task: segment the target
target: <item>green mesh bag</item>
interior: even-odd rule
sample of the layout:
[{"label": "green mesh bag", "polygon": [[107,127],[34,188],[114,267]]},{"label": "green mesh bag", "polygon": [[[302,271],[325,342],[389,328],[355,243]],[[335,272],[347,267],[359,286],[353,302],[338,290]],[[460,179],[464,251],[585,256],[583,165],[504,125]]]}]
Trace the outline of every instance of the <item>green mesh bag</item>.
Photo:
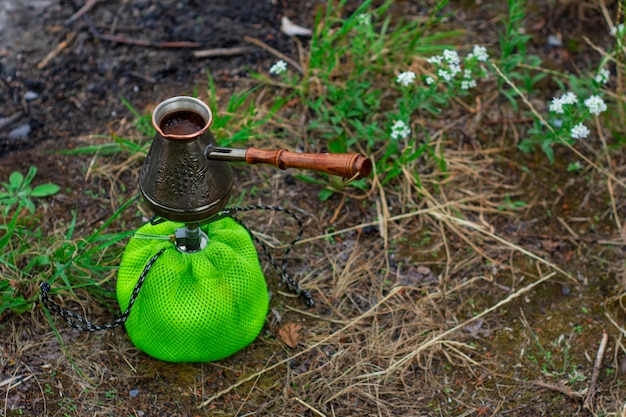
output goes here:
[{"label": "green mesh bag", "polygon": [[[245,347],[255,339],[262,329],[268,309],[269,297],[265,281],[260,267],[256,250],[246,229],[230,218],[225,218],[201,227],[209,237],[207,248],[195,253],[180,253],[171,241],[159,239],[131,239],[124,253],[118,274],[117,289],[117,298],[122,311],[127,308],[134,288],[148,261],[161,249],[166,248],[149,271],[125,324],[129,337],[137,347],[153,357],[169,362],[202,362],[222,359]],[[146,224],[138,230],[144,234],[173,235],[176,229],[184,225],[171,222],[166,222],[156,225]]]}]

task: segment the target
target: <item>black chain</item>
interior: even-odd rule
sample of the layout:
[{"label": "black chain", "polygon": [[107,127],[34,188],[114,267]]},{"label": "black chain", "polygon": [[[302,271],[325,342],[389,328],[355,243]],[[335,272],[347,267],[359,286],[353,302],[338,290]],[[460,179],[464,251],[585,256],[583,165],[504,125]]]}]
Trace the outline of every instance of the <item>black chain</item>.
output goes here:
[{"label": "black chain", "polygon": [[[314,306],[314,301],[308,290],[302,289],[299,285],[287,271],[286,266],[288,256],[295,243],[301,239],[304,229],[302,222],[292,211],[282,207],[276,206],[253,205],[245,207],[236,207],[224,209],[215,215],[214,220],[220,219],[227,216],[231,217],[247,231],[254,241],[261,246],[270,263],[278,273],[281,279],[290,290],[302,298],[308,306]],[[282,256],[280,266],[275,260],[269,249],[264,243],[251,233],[250,229],[239,219],[234,216],[234,212],[246,212],[253,210],[267,210],[283,212],[293,218],[299,226],[299,231],[296,236],[290,243]],[[82,316],[63,308],[55,302],[49,299],[48,294],[51,288],[48,282],[40,283],[41,299],[47,309],[61,316],[69,326],[79,330],[92,332],[111,329],[119,326],[126,322],[143,284],[151,268],[158,258],[168,248],[163,248],[150,259],[144,268],[133,290],[127,307],[120,317],[116,318],[113,322],[102,325],[95,325]],[[159,222],[155,217],[151,222],[155,220]]]},{"label": "black chain", "polygon": [[[291,210],[278,206],[251,205],[244,207],[238,207],[228,208],[221,211],[215,217],[220,218],[225,216],[229,216],[246,229],[255,242],[261,246],[270,263],[279,275],[281,279],[290,290],[303,299],[308,307],[316,305],[309,291],[302,288],[288,272],[286,266],[288,256],[295,244],[301,239],[304,229],[302,222]],[[289,244],[282,256],[280,264],[277,264],[269,249],[263,242],[253,235],[247,226],[239,219],[232,214],[236,212],[246,212],[253,210],[268,210],[282,212],[293,218],[299,226],[299,230],[296,236]]]},{"label": "black chain", "polygon": [[42,302],[48,310],[58,314],[65,320],[68,325],[76,329],[84,331],[92,332],[111,329],[119,326],[126,322],[130,314],[131,309],[135,302],[141,288],[149,272],[153,265],[159,257],[166,249],[165,247],[155,254],[148,262],[144,268],[134,288],[128,305],[126,309],[120,317],[116,318],[113,322],[102,325],[97,325],[92,323],[83,317],[73,312],[63,308],[53,301],[48,298],[48,293],[51,287],[47,281],[40,284]]}]

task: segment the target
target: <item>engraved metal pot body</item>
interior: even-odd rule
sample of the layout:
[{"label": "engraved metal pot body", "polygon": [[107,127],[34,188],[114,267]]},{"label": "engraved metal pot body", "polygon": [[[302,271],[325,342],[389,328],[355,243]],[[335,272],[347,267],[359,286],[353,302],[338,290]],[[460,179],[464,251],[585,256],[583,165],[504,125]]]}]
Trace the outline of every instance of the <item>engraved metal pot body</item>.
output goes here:
[{"label": "engraved metal pot body", "polygon": [[209,129],[212,122],[212,114],[210,108],[200,100],[190,97],[181,96],[171,98],[159,104],[153,113],[152,120],[156,133],[139,177],[139,186],[147,204],[155,214],[169,220],[188,223],[195,223],[207,219],[225,207],[228,201],[233,181],[232,171],[228,162],[207,159],[206,150],[216,146],[216,142]]}]

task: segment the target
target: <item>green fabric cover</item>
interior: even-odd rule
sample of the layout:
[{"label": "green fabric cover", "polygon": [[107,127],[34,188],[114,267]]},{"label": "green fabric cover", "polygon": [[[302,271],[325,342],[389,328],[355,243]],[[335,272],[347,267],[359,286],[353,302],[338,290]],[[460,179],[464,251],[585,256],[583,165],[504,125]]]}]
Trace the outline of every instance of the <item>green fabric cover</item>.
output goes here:
[{"label": "green fabric cover", "polygon": [[[153,357],[169,362],[194,362],[215,361],[231,355],[251,343],[261,331],[268,311],[269,298],[267,288],[252,240],[245,228],[230,218],[225,218],[201,227],[210,238],[207,247],[197,253],[180,253],[169,240],[132,238],[124,253],[118,274],[117,289],[117,298],[122,311],[127,308],[135,285],[149,259],[163,248],[167,248],[154,264],[149,272],[129,315],[125,325],[131,340],[137,347]],[[176,228],[183,227],[180,223],[166,222],[156,225],[146,224],[137,231],[148,234],[173,235]]]}]

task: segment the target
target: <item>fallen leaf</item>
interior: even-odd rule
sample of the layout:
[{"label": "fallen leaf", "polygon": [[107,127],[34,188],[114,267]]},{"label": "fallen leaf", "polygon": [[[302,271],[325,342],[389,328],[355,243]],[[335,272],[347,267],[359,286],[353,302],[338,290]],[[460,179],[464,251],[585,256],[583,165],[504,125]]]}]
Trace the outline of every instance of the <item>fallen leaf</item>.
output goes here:
[{"label": "fallen leaf", "polygon": [[429,275],[431,274],[431,270],[427,267],[421,265],[416,267],[416,272],[425,276]]},{"label": "fallen leaf", "polygon": [[544,249],[550,252],[552,252],[558,249],[560,245],[560,242],[551,240],[541,240],[541,244],[543,248]]},{"label": "fallen leaf", "polygon": [[302,335],[298,332],[302,329],[301,325],[290,322],[281,327],[278,332],[280,337],[286,345],[292,348],[296,348],[302,339]]}]

